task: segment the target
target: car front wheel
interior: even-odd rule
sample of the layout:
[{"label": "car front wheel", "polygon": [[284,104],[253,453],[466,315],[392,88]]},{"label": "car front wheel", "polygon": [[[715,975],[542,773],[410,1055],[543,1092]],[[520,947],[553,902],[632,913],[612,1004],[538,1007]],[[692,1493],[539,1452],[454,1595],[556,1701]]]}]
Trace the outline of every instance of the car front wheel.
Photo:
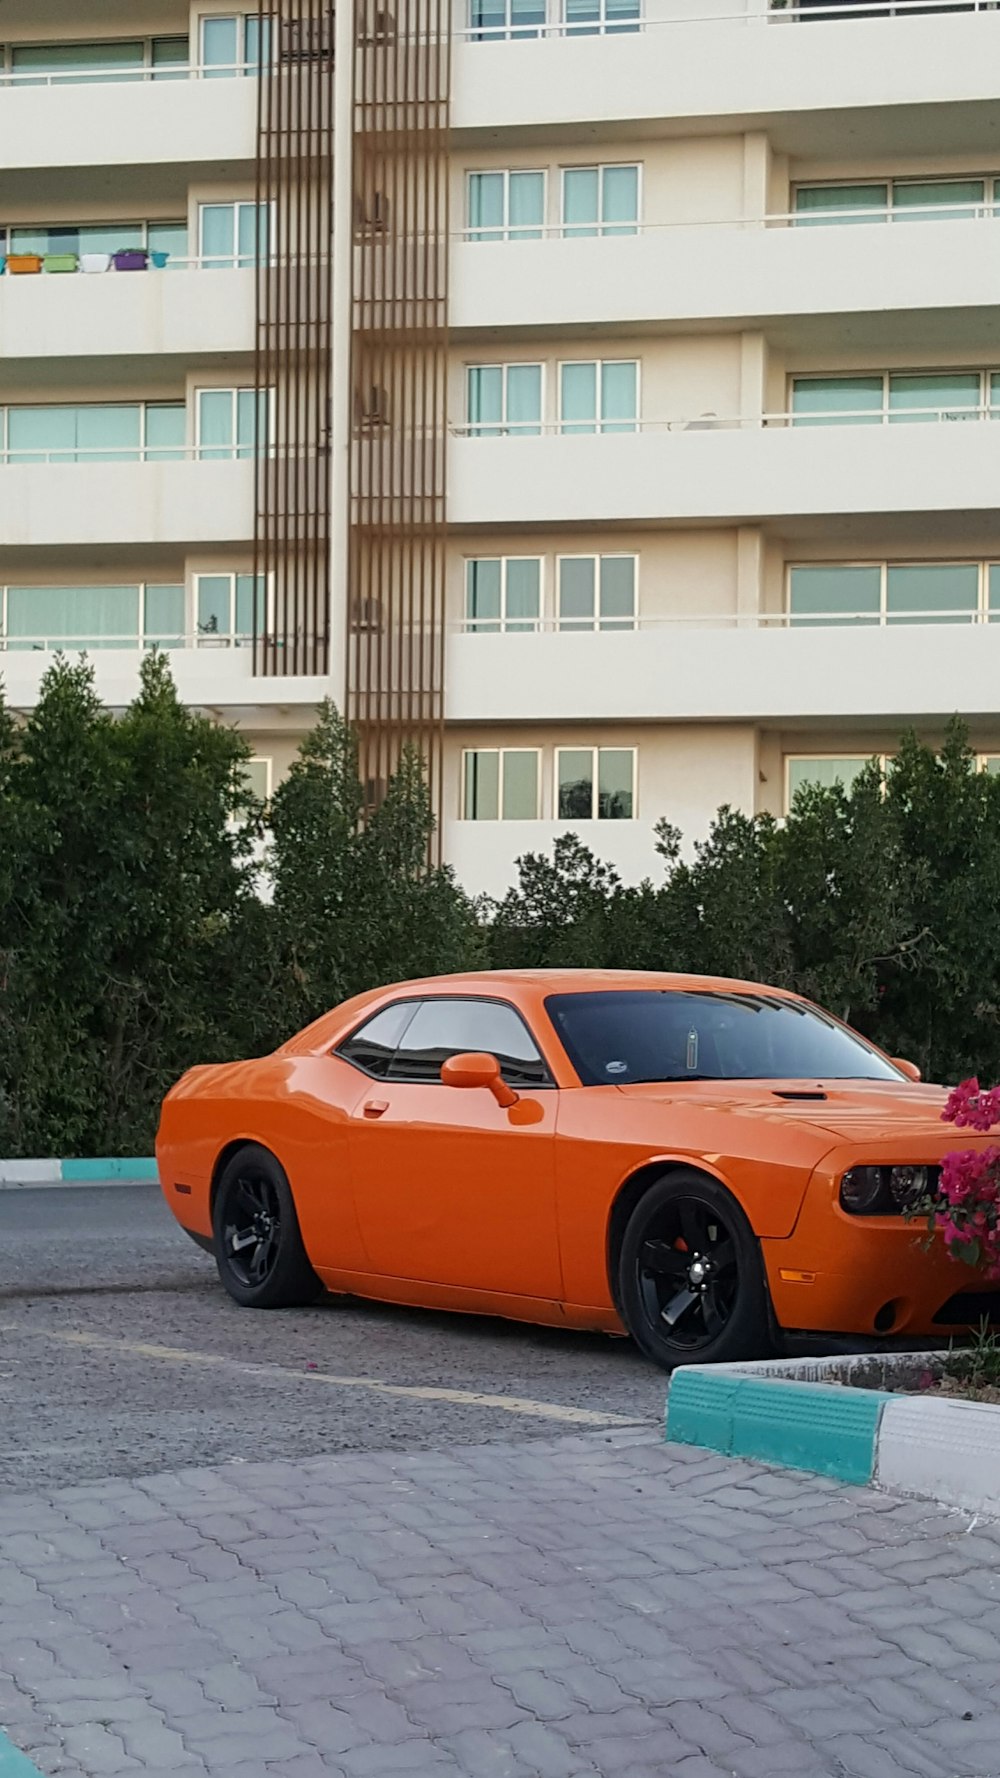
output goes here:
[{"label": "car front wheel", "polygon": [[309,1262],[300,1233],[293,1197],[285,1173],[273,1155],[259,1145],[248,1145],[229,1159],[219,1181],[213,1208],[214,1247],[220,1279],[228,1293],[242,1306],[270,1309],[304,1305],[316,1300],[323,1287]]},{"label": "car front wheel", "polygon": [[671,1174],[650,1187],[632,1210],[624,1231],[618,1261],[618,1299],[625,1326],[644,1353],[665,1370],[684,1364],[767,1357],[772,1348],[767,1290],[760,1249],[746,1216],[726,1189],[701,1174],[686,1170]]}]

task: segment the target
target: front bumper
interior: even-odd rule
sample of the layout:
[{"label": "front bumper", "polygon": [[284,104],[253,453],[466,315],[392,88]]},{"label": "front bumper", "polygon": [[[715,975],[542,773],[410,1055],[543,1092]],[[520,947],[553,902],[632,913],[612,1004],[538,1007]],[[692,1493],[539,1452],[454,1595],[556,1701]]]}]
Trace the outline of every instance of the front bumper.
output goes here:
[{"label": "front bumper", "polygon": [[960,1137],[943,1138],[938,1154],[900,1154],[898,1144],[870,1149],[837,1149],[827,1156],[812,1177],[793,1234],[784,1240],[762,1240],[761,1245],[775,1318],[782,1329],[865,1336],[869,1339],[914,1339],[962,1334],[986,1320],[1000,1325],[1000,1281],[993,1283],[949,1254],[940,1235],[930,1231],[924,1221],[905,1222],[901,1216],[859,1216],[847,1214],[839,1204],[839,1180],[851,1165],[920,1162],[938,1165],[948,1149],[975,1145]]}]

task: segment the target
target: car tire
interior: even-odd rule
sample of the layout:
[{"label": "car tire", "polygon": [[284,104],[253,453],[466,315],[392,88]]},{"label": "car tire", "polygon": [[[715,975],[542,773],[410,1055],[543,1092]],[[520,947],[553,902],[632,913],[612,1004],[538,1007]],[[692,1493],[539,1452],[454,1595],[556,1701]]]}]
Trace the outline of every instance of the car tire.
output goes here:
[{"label": "car tire", "polygon": [[686,1363],[707,1363],[766,1357],[773,1350],[772,1319],[760,1246],[741,1207],[724,1187],[694,1170],[675,1171],[652,1185],[633,1207],[624,1230],[617,1260],[618,1305],[627,1329],[644,1354],[666,1371]]},{"label": "car tire", "polygon": [[214,1249],[220,1280],[231,1297],[242,1306],[271,1309],[306,1305],[316,1300],[323,1288],[306,1255],[288,1179],[275,1157],[264,1147],[250,1143],[231,1157],[220,1175],[213,1206]]}]

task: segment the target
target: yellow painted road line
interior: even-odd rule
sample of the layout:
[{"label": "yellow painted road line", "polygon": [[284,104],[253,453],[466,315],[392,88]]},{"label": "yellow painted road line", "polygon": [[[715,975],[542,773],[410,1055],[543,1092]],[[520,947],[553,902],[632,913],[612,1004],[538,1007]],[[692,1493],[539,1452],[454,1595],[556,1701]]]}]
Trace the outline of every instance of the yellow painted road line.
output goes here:
[{"label": "yellow painted road line", "polygon": [[358,1389],[389,1396],[463,1406],[490,1408],[521,1416],[583,1426],[633,1426],[645,1424],[645,1419],[537,1400],[444,1387],[391,1384],[372,1377],[356,1377],[275,1364],[254,1364],[220,1354],[199,1352],[151,1343],[129,1341],[94,1333],[50,1330],[7,1322],[2,1330],[75,1347],[111,1351],[127,1355],[178,1364],[231,1369],[250,1376],[301,1380],[344,1389]]}]

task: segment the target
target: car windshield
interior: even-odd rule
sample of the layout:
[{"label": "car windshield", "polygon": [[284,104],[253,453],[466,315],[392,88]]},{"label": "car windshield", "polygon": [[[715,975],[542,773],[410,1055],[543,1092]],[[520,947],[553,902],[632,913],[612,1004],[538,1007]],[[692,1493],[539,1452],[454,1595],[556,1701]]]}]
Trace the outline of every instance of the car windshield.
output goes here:
[{"label": "car windshield", "polygon": [[820,1081],[834,1079],[900,1080],[900,1074],[869,1045],[816,1008],[773,994],[708,991],[641,990],[577,992],[547,998],[546,1009],[581,1080],[585,1085],[704,1080],[769,1079]]}]

